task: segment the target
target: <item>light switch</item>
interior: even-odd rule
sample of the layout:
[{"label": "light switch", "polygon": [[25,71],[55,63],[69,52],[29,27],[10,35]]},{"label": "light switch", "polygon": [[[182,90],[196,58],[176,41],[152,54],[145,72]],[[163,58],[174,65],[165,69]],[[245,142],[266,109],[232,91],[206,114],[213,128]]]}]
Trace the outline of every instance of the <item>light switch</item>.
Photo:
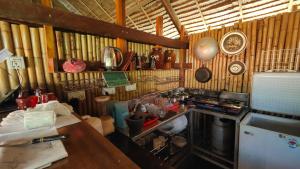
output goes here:
[{"label": "light switch", "polygon": [[9,57],[7,61],[8,65],[8,69],[25,69],[25,65],[24,58],[21,56],[16,56],[14,57]]},{"label": "light switch", "polygon": [[135,91],[136,89],[136,83],[133,83],[133,84],[125,86],[125,90],[128,91]]}]

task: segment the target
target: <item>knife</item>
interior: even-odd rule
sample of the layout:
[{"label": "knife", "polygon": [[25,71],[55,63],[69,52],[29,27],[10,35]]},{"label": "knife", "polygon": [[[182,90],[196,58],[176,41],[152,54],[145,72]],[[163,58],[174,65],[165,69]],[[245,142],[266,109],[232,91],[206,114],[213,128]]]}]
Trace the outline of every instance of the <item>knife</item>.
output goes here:
[{"label": "knife", "polygon": [[36,144],[45,142],[49,142],[57,140],[64,140],[68,137],[64,135],[52,135],[54,136],[40,137],[42,138],[29,139],[25,139],[13,140],[6,142],[0,142],[0,147],[12,147],[28,145],[32,144]]}]

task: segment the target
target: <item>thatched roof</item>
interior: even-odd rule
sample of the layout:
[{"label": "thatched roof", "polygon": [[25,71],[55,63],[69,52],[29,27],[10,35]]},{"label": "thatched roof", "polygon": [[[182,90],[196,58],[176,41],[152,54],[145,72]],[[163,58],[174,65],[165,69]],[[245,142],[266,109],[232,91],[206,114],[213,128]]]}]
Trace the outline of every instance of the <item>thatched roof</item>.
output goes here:
[{"label": "thatched roof", "polygon": [[[224,26],[230,26],[232,25],[240,20],[245,21],[257,19],[289,11],[293,5],[296,5],[299,10],[300,6],[300,0],[209,0],[205,1],[201,0],[167,0],[170,4],[170,6],[173,10],[181,25],[184,25],[188,34],[191,34],[206,31],[210,26],[210,29],[215,29]],[[161,0],[126,0],[126,26],[128,27],[155,34],[155,20],[157,16],[163,15],[164,21],[164,36],[171,38],[178,38],[179,34],[171,20],[162,3]],[[54,0],[54,7],[60,8],[79,14],[91,17],[108,22],[114,23],[115,13],[115,2],[112,0]]]}]

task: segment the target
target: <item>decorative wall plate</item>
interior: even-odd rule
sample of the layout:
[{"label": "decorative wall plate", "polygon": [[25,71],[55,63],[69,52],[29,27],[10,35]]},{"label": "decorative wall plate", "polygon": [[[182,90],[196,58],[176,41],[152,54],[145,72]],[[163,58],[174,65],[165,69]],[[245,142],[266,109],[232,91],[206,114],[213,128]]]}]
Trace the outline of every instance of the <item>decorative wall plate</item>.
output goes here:
[{"label": "decorative wall plate", "polygon": [[220,48],[223,53],[230,56],[237,55],[239,54],[246,48],[247,44],[247,38],[245,34],[243,32],[239,31],[233,31],[225,34],[222,38],[220,42]]},{"label": "decorative wall plate", "polygon": [[243,62],[239,61],[234,61],[230,63],[228,69],[229,72],[233,75],[239,75],[243,74],[246,70],[246,66]]}]

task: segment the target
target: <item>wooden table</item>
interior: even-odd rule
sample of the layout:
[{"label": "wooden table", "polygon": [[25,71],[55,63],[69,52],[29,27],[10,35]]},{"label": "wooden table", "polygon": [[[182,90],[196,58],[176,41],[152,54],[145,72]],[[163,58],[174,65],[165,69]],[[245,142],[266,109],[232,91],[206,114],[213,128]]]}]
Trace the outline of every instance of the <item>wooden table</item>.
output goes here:
[{"label": "wooden table", "polygon": [[63,142],[66,149],[69,155],[68,157],[64,159],[54,163],[48,168],[53,169],[138,169],[140,168],[109,141],[103,136],[85,122],[81,122],[58,129],[58,133],[68,135],[69,138]]}]

